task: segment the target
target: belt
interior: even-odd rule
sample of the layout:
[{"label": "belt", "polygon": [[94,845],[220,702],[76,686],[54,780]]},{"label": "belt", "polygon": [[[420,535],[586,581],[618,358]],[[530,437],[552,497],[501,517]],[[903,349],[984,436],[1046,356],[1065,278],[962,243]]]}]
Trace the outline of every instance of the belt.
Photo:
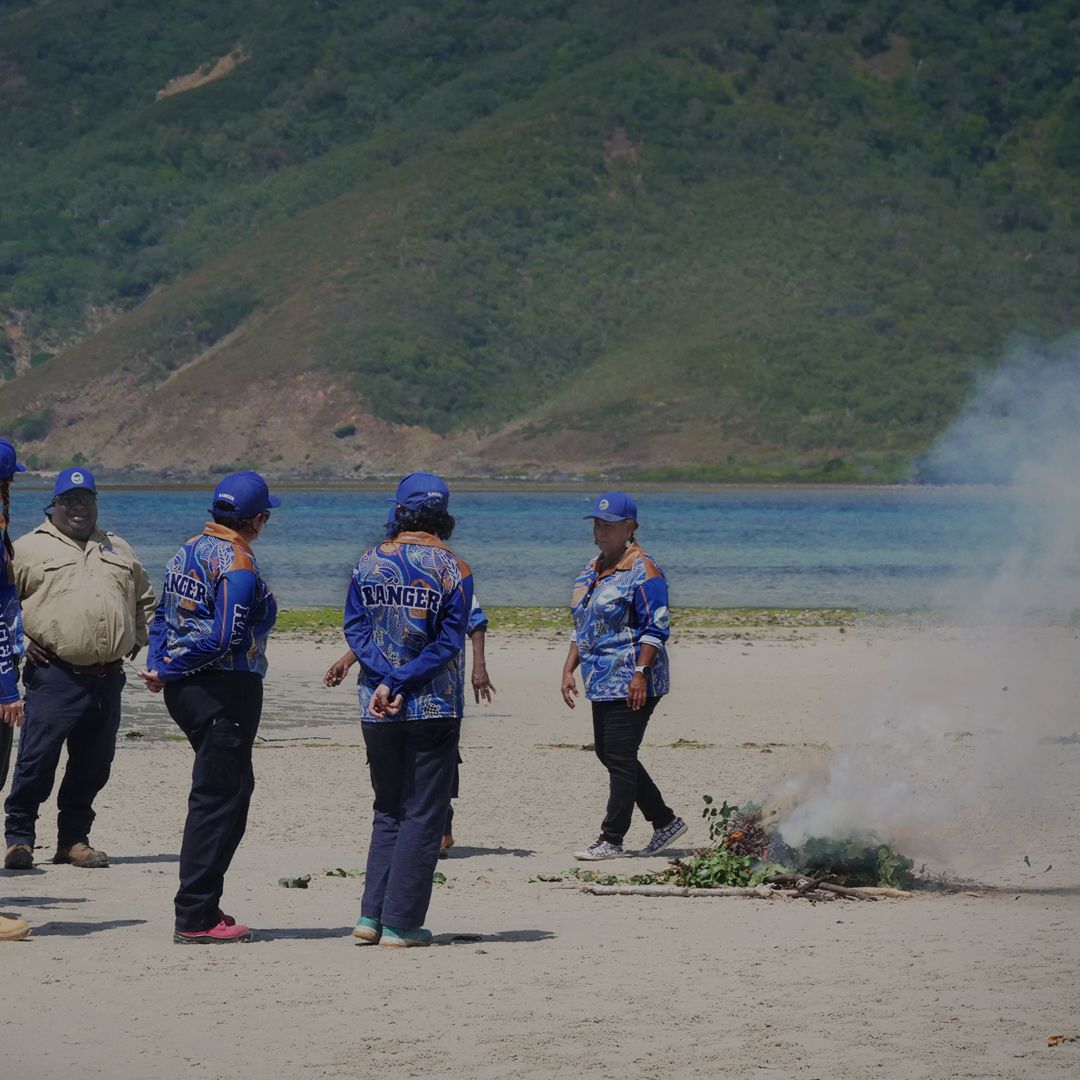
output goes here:
[{"label": "belt", "polygon": [[71,664],[58,657],[49,654],[50,663],[65,671],[78,676],[103,677],[117,674],[123,670],[123,660],[119,659],[105,663],[81,666]]}]

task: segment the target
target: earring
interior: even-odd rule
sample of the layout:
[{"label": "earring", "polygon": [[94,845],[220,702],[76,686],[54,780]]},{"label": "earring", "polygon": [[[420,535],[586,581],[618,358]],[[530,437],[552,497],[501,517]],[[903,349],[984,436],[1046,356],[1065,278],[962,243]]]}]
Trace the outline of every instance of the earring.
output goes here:
[{"label": "earring", "polygon": [[624,549],[628,549],[632,546],[633,542],[633,537],[628,537],[624,543]]}]

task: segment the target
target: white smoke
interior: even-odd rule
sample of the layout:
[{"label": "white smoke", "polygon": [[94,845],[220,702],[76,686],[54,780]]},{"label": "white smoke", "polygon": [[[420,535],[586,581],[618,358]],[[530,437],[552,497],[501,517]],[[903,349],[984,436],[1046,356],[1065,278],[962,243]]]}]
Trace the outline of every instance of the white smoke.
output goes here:
[{"label": "white smoke", "polygon": [[979,821],[996,814],[1002,821],[1032,817],[1039,802],[1055,796],[1053,773],[1047,766],[1047,740],[1071,734],[1080,726],[1080,642],[1074,629],[1080,621],[1080,338],[1046,348],[1017,348],[1001,368],[981,381],[960,418],[940,437],[921,466],[922,476],[944,483],[993,483],[1001,486],[986,497],[1000,501],[1001,558],[990,574],[973,564],[942,588],[935,609],[946,614],[945,621],[928,620],[917,639],[883,628],[876,645],[891,649],[895,660],[887,690],[854,708],[850,742],[832,757],[825,772],[794,777],[777,792],[772,805],[783,841],[797,847],[810,836],[888,841],[912,856],[956,870],[963,864],[987,866],[987,852],[972,851]]}]

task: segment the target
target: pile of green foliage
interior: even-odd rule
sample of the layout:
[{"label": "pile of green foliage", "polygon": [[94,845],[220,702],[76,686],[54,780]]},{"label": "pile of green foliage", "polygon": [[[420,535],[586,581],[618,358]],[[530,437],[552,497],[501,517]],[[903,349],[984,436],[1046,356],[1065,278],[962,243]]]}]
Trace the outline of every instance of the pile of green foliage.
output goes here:
[{"label": "pile of green foliage", "polygon": [[916,884],[913,861],[894,850],[890,845],[870,838],[838,840],[812,837],[796,850],[761,830],[760,854],[746,854],[745,834],[755,830],[760,819],[758,806],[739,807],[725,802],[717,806],[713,797],[705,795],[702,816],[709,823],[710,846],[686,859],[674,859],[663,870],[634,875],[622,875],[575,869],[556,875],[537,875],[536,881],[562,880],[568,877],[597,884],[670,884],[684,887],[707,888],[760,885],[778,878],[804,878],[852,887],[869,886],[908,888]]}]

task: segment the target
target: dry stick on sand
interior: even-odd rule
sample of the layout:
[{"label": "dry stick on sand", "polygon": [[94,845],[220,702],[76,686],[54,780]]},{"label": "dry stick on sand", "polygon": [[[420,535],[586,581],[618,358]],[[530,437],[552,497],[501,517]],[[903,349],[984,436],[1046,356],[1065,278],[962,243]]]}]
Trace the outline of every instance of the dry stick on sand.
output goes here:
[{"label": "dry stick on sand", "polygon": [[[603,896],[614,895],[625,896],[630,895],[660,897],[728,897],[732,896],[769,899],[776,897],[801,897],[811,898],[808,891],[801,892],[796,889],[785,889],[769,886],[701,888],[659,885],[608,885],[584,884],[581,891],[589,894]],[[881,898],[907,898],[913,894],[902,890],[879,887],[862,887],[852,888],[818,882],[816,888],[842,897],[872,901]]]}]

